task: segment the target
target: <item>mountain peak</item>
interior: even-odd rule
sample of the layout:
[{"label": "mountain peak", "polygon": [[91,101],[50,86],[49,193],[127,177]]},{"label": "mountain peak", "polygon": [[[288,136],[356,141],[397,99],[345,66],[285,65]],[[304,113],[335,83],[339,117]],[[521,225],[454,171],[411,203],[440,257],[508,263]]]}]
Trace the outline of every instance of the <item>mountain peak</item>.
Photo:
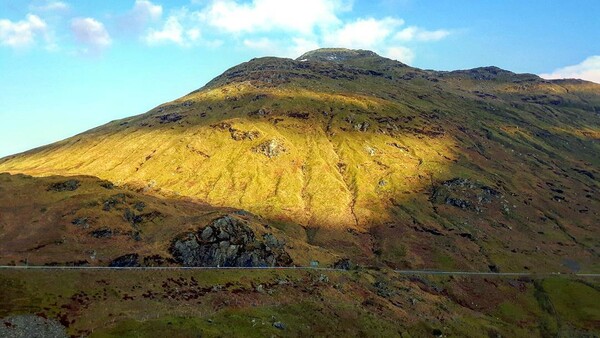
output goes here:
[{"label": "mountain peak", "polygon": [[341,48],[322,48],[311,51],[305,53],[295,60],[300,61],[316,61],[339,62],[356,59],[362,58],[373,57],[380,57],[379,55],[371,51],[365,50],[356,50]]}]

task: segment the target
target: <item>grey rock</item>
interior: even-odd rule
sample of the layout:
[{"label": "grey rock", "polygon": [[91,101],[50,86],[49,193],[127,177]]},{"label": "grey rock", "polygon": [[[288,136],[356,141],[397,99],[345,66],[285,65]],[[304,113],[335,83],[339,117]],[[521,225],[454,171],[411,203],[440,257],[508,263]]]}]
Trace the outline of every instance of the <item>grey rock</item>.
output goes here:
[{"label": "grey rock", "polygon": [[273,327],[274,327],[281,330],[285,330],[286,327],[285,324],[279,321],[277,321],[273,323]]},{"label": "grey rock", "polygon": [[239,266],[248,267],[271,266],[290,266],[292,262],[282,243],[273,236],[264,236],[262,241],[257,239],[251,228],[246,225],[245,221],[232,216],[228,215],[214,220],[206,227],[194,233],[185,233],[175,238],[171,244],[170,251],[176,262],[185,266],[217,266],[226,267]]},{"label": "grey rock", "polygon": [[19,315],[15,316],[11,316],[0,319],[0,337],[13,338],[60,338],[67,337],[66,328],[57,321],[33,315]]}]

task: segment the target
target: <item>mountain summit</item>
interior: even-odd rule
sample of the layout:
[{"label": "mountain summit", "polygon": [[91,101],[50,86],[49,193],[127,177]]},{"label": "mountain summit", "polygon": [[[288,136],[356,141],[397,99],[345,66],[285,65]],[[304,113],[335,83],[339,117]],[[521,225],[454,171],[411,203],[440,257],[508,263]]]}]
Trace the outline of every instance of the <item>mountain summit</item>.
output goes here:
[{"label": "mountain summit", "polygon": [[355,50],[340,48],[322,48],[316,50],[310,51],[302,55],[295,60],[298,61],[313,61],[336,62],[341,62],[351,60],[366,58],[382,58],[375,53],[371,51],[365,50]]},{"label": "mountain summit", "polygon": [[112,122],[59,142],[0,160],[0,171],[38,176],[59,175],[91,175],[124,186],[176,199],[186,197],[218,207],[231,207],[249,211],[276,225],[286,237],[329,252],[331,257],[347,257],[370,264],[384,264],[394,267],[434,268],[441,267],[514,270],[534,269],[558,271],[571,269],[563,262],[577,261],[577,269],[598,268],[598,249],[600,138],[600,85],[576,80],[547,81],[530,74],[517,74],[492,67],[448,72],[420,70],[363,50],[321,49],[304,54],[296,60],[270,57],[255,59],[229,69],[202,88],[172,102],[165,103],[144,114]]}]

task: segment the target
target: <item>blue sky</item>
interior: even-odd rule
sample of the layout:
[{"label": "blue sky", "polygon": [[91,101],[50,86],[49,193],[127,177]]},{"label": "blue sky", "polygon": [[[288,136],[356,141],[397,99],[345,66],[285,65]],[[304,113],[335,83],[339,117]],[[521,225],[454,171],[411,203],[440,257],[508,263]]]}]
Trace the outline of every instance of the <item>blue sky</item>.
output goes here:
[{"label": "blue sky", "polygon": [[172,100],[200,87],[228,68],[253,57],[268,56],[296,57],[306,51],[321,47],[341,47],[369,49],[419,68],[450,70],[492,65],[518,72],[536,73],[548,78],[574,77],[600,82],[600,1],[508,0],[497,1],[473,0],[305,0],[301,1],[281,0],[102,0],[0,0],[0,156],[8,155],[62,139],[115,119],[142,113],[163,102]]}]

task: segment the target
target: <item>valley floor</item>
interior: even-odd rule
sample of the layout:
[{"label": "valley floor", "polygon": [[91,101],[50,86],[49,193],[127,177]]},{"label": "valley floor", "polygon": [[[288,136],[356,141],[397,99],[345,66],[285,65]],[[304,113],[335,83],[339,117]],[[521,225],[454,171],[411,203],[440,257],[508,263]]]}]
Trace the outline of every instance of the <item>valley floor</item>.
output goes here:
[{"label": "valley floor", "polygon": [[572,276],[502,276],[402,275],[390,270],[376,270],[362,269],[346,271],[275,269],[221,269],[125,270],[89,269],[83,270],[3,269],[0,275],[0,337],[35,330],[45,333],[98,337],[139,337],[168,335],[180,337],[215,336],[242,337],[289,336],[381,336],[390,337],[465,336],[470,337],[595,336],[600,333],[600,284],[597,279]]}]

